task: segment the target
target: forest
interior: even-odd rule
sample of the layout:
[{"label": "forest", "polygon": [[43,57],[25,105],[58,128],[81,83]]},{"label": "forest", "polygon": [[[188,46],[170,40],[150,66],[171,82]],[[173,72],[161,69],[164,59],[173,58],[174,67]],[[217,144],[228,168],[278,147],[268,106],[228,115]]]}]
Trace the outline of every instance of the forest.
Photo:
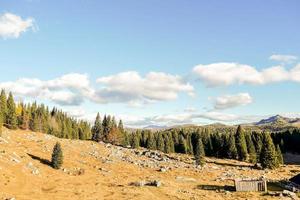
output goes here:
[{"label": "forest", "polygon": [[46,133],[61,138],[101,141],[126,147],[135,148],[143,147],[148,149],[161,151],[167,153],[179,153],[195,155],[196,162],[201,165],[204,164],[204,156],[222,158],[235,159],[248,162],[255,164],[260,163],[262,168],[276,168],[283,163],[283,159],[282,152],[300,153],[300,149],[299,145],[300,139],[300,133],[299,129],[295,129],[278,132],[258,131],[244,130],[242,126],[238,126],[236,130],[230,129],[220,132],[210,128],[200,126],[192,129],[186,128],[176,128],[154,132],[149,130],[139,129],[132,131],[128,131],[124,128],[122,120],[116,121],[115,117],[108,115],[104,115],[102,120],[98,112],[95,121],[92,125],[88,122],[83,120],[77,120],[61,110],[54,108],[50,109],[43,104],[39,105],[35,102],[30,104],[18,103],[15,102],[12,93],[6,94],[5,90],[1,90],[1,97],[0,106],[1,110],[0,115],[0,123],[4,126],[10,129],[19,129],[35,131]]}]

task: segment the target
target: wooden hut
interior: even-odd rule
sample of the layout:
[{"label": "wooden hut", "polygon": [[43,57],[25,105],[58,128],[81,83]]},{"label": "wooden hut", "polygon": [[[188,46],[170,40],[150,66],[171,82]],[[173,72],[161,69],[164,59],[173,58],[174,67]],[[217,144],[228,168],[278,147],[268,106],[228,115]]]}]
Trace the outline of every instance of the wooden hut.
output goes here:
[{"label": "wooden hut", "polygon": [[234,180],[235,184],[236,191],[249,191],[247,192],[254,191],[261,191],[266,192],[267,190],[267,183],[266,179],[262,179],[264,178],[260,179],[236,179]]}]

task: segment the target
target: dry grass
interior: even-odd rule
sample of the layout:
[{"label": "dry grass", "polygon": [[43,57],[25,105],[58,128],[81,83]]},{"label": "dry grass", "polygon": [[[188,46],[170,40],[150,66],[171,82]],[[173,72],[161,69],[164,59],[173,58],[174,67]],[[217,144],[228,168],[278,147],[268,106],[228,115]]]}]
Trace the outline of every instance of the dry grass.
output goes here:
[{"label": "dry grass", "polygon": [[[264,175],[271,179],[279,179],[288,178],[296,174],[300,169],[297,165],[288,165],[274,171],[266,171],[251,169],[248,164],[230,160],[208,159],[208,164],[202,169],[197,169],[191,164],[184,168],[176,168],[174,167],[166,172],[159,172],[157,168],[142,167],[122,160],[121,157],[130,156],[135,159],[148,159],[135,155],[132,150],[125,149],[121,149],[122,156],[115,154],[117,147],[107,147],[103,144],[99,144],[89,141],[83,141],[60,139],[39,133],[33,133],[29,131],[11,131],[5,130],[0,141],[0,199],[15,197],[17,200],[50,199],[68,199],[72,200],[81,199],[88,199],[92,200],[101,199],[142,199],[146,200],[171,199],[269,199],[273,197],[264,196],[260,193],[244,193],[230,192],[226,193],[221,189],[227,186],[233,186],[233,181],[229,178],[240,177],[258,177]],[[60,141],[62,145],[64,153],[64,161],[63,168],[66,170],[54,170],[48,164],[53,146],[56,141]],[[149,186],[141,187],[131,186],[130,183],[142,180],[160,180],[164,184],[160,187],[153,187]],[[185,155],[178,155],[174,154],[173,156],[192,163],[190,157]],[[209,190],[205,189],[204,184],[217,189]],[[75,173],[81,170],[83,173]],[[90,155],[92,151],[94,155]]]}]

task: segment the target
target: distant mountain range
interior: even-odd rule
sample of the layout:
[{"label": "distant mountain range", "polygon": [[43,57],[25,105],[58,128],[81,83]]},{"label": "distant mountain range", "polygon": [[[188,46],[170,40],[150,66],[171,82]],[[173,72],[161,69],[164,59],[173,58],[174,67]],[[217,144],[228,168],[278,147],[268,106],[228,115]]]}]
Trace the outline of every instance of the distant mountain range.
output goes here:
[{"label": "distant mountain range", "polygon": [[[263,119],[257,122],[245,124],[241,124],[242,126],[247,127],[251,129],[266,129],[276,131],[284,129],[293,128],[298,127],[296,128],[300,128],[300,118],[292,118],[284,117],[280,115],[276,115],[265,119]],[[199,127],[198,125],[192,124],[183,124],[185,125],[166,126],[154,125],[150,125],[143,128],[144,129],[155,131],[176,128],[186,128]],[[214,124],[202,125],[205,127],[217,129],[224,129],[233,128],[236,126],[221,124],[223,123],[212,123]]]},{"label": "distant mountain range", "polygon": [[300,118],[292,118],[284,117],[280,115],[274,115],[276,116],[268,117],[270,118],[260,120],[259,122],[253,123],[253,125],[260,126],[289,126],[300,127]]}]

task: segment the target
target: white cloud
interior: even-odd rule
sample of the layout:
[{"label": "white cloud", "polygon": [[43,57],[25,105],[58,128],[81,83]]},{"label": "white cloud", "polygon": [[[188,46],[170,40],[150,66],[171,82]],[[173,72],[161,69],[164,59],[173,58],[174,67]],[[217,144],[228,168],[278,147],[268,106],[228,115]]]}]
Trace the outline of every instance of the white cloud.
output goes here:
[{"label": "white cloud", "polygon": [[88,95],[91,93],[89,85],[89,81],[87,75],[83,74],[78,74],[74,73],[72,74],[68,74],[57,78],[52,80],[44,81],[34,78],[31,79],[27,78],[22,78],[15,81],[5,82],[0,83],[0,88],[10,91],[15,94],[13,95],[19,96],[35,98],[39,98],[49,100],[60,105],[77,105],[81,104],[84,100],[84,95]]},{"label": "white cloud", "polygon": [[242,105],[246,105],[252,103],[253,101],[252,97],[247,93],[238,93],[240,94],[230,95],[226,95],[218,97],[215,99],[214,106],[215,109],[225,109],[235,107]]},{"label": "white cloud", "polygon": [[272,55],[268,58],[271,60],[280,62],[285,63],[291,63],[297,60],[298,58],[297,56],[289,55],[273,54],[275,55]]},{"label": "white cloud", "polygon": [[276,82],[289,81],[293,81],[300,82],[300,69],[299,65],[289,70],[288,70],[281,66],[275,66],[263,69],[264,70],[259,71],[255,68],[249,65],[242,64],[236,63],[212,63],[214,64],[203,65],[199,65],[193,68],[193,72],[208,86],[211,87],[222,86],[226,86],[236,84],[248,84],[259,85],[271,83]]},{"label": "white cloud", "polygon": [[95,101],[104,103],[109,102],[126,102],[135,105],[139,102],[145,103],[149,103],[159,101],[166,101],[173,100],[177,98],[179,93],[186,93],[191,96],[195,95],[193,86],[183,80],[180,76],[176,75],[167,74],[160,72],[152,72],[148,73],[145,77],[140,76],[138,72],[134,71],[130,71],[124,72],[118,74],[105,77],[101,77],[97,79],[97,83],[98,83],[103,87],[97,91],[95,97],[96,97]]},{"label": "white cloud", "polygon": [[148,73],[145,77],[141,77],[137,72],[125,72],[119,74],[106,77],[101,77],[96,81],[103,87],[99,88],[95,88],[91,86],[89,78],[86,74],[70,73],[54,79],[45,81],[34,78],[22,78],[15,81],[4,82],[0,83],[0,87],[12,92],[18,97],[26,97],[46,99],[60,105],[80,105],[86,100],[102,104],[107,103],[125,103],[131,106],[141,106],[147,103],[151,103],[159,101],[165,101],[177,99],[179,93],[188,93],[189,95],[193,95],[194,89],[190,84],[185,82],[180,76],[173,75],[155,72]]},{"label": "white cloud", "polygon": [[10,38],[17,38],[23,33],[30,29],[34,30],[35,28],[34,23],[34,19],[32,18],[22,19],[21,17],[11,13],[5,13],[2,15],[0,15],[0,37],[5,38],[3,39]]},{"label": "white cloud", "polygon": [[252,122],[262,119],[262,116],[251,116],[231,114],[221,112],[209,111],[211,112],[197,113],[183,113],[169,114],[147,117],[121,116],[126,126],[135,127],[144,127],[150,125],[170,126],[184,124],[194,124],[214,122],[220,122],[230,124]]},{"label": "white cloud", "polygon": [[184,112],[193,113],[191,112],[195,112],[198,110],[196,108],[192,107],[188,107],[184,109]]}]

